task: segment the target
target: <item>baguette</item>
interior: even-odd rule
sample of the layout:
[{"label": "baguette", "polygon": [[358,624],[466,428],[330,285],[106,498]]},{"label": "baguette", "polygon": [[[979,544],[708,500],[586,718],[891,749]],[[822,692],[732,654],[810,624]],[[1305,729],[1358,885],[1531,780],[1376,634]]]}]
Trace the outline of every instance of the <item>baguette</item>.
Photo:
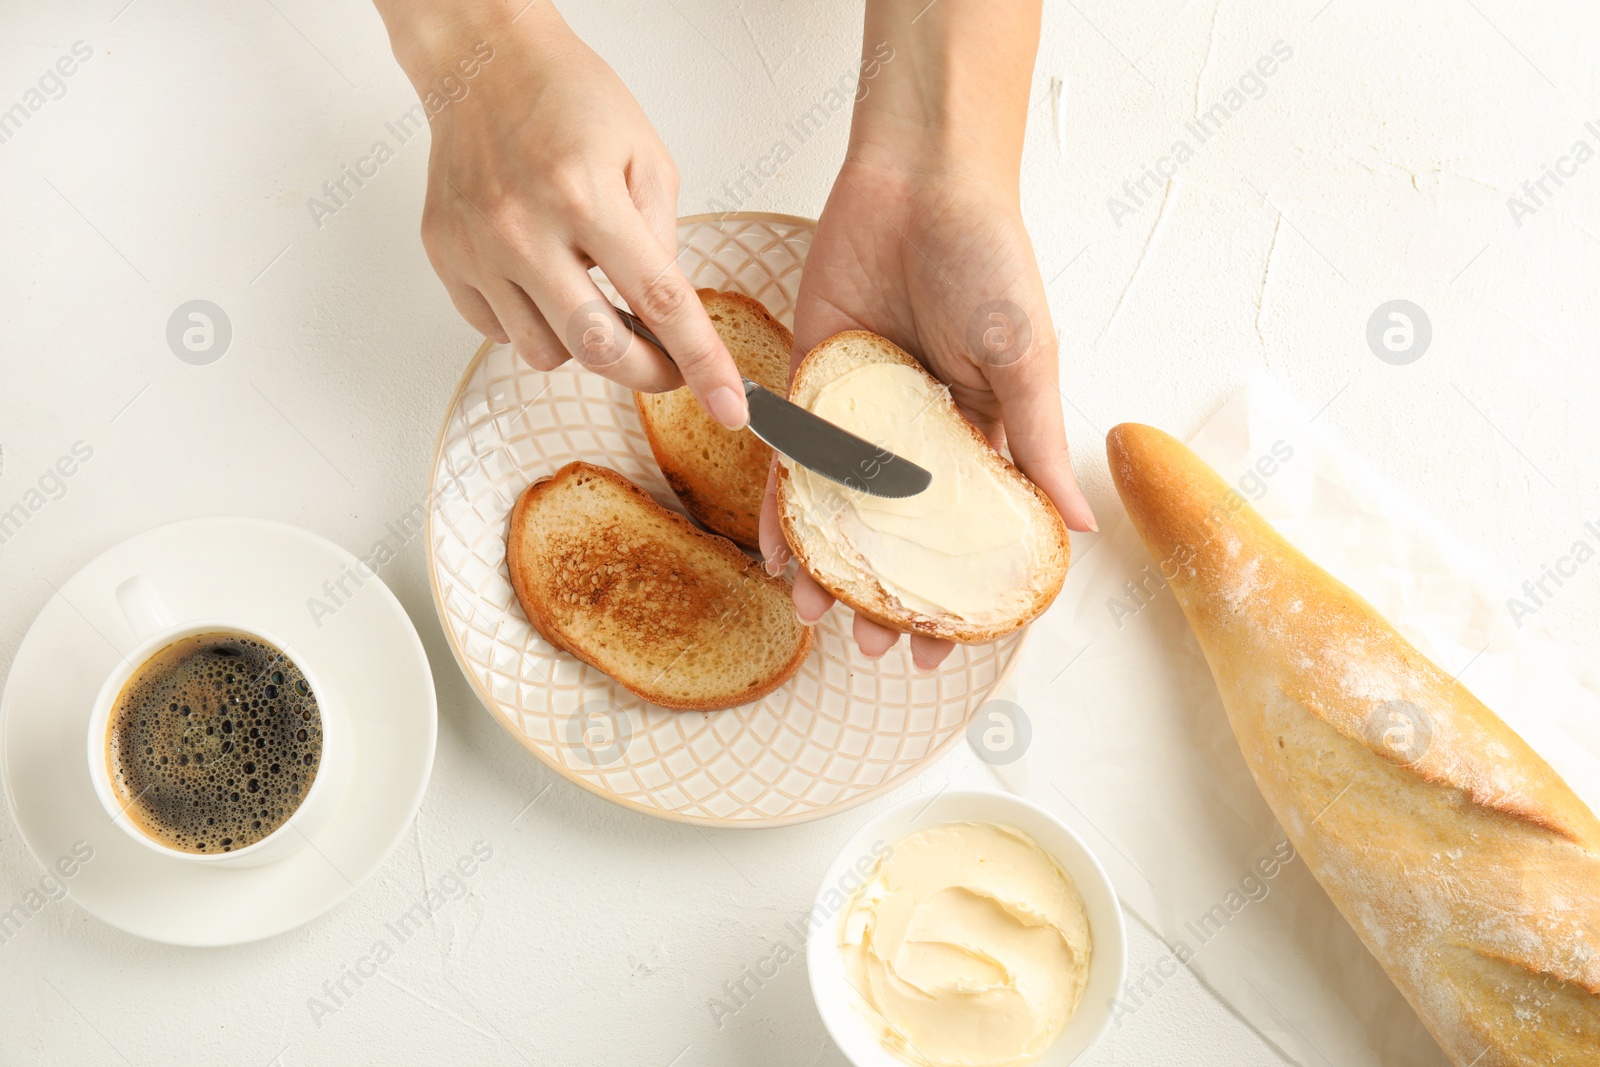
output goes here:
[{"label": "baguette", "polygon": [[[914,358],[881,336],[850,330],[824,340],[808,354],[793,374],[789,399],[815,413],[824,390],[860,381],[859,387],[829,395],[823,417],[932,471],[933,483],[919,496],[886,502],[824,480],[781,457],[778,473],[778,502],[782,531],[792,551],[811,576],[839,601],[889,629],[965,643],[986,643],[1017,630],[1043,612],[1061,590],[1070,560],[1070,535],[1052,503],[962,416],[942,385]],[[861,372],[884,367],[892,371],[861,379]]]},{"label": "baguette", "polygon": [[794,674],[812,648],[812,632],[795,617],[789,583],[771,576],[726,539],[703,532],[612,470],[575,461],[530,485],[520,496],[510,514],[506,556],[511,583],[529,621],[548,642],[613,677],[622,687],[655,704],[675,710],[715,710],[747,703],[770,693]]},{"label": "baguette", "polygon": [[1131,424],[1115,427],[1107,438],[1111,473],[1134,524],[1170,584],[1211,666],[1238,741],[1260,790],[1317,879],[1457,1067],[1591,1067],[1600,1062],[1600,822],[1542,758],[1462,685],[1418,652],[1365,601],[1298,552],[1185,446],[1153,428]]},{"label": "baguette", "polygon": [[[709,529],[751,549],[759,550],[759,517],[774,450],[749,431],[729,431],[711,419],[686,387],[663,393],[634,393],[635,402],[649,446],[670,487],[689,514]],[[739,293],[703,289],[696,291],[708,315],[742,375],[781,395],[785,393],[793,336],[760,302]]]}]

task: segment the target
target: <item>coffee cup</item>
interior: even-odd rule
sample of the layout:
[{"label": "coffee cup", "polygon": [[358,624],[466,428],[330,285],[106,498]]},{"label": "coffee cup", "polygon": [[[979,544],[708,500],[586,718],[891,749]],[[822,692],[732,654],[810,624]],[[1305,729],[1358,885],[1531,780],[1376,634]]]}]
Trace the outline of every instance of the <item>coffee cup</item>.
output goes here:
[{"label": "coffee cup", "polygon": [[[354,756],[349,721],[341,700],[311,656],[253,622],[238,618],[205,618],[176,622],[150,581],[135,575],[117,587],[117,600],[140,642],[102,683],[90,717],[87,741],[88,768],[96,795],[112,821],[140,845],[179,862],[221,867],[248,867],[279,861],[299,851],[336,811],[349,780]],[[203,693],[192,710],[187,703],[134,716],[133,704],[160,690],[165,673],[193,676],[189,690]],[[196,751],[192,757],[161,745],[175,731]],[[149,780],[138,795],[129,795],[134,772]],[[279,696],[278,685],[298,687]],[[225,674],[235,663],[247,668]]]}]

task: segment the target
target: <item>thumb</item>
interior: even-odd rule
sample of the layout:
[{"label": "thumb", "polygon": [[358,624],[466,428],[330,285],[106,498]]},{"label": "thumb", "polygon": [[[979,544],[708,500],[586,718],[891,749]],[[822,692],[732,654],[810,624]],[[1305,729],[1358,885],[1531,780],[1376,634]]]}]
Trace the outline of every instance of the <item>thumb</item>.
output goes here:
[{"label": "thumb", "polygon": [[988,375],[999,404],[1006,439],[1016,466],[1048,496],[1070,530],[1098,532],[1098,523],[1075,475],[1066,438],[1058,380],[1058,345],[1053,335],[1010,364],[988,368]]}]

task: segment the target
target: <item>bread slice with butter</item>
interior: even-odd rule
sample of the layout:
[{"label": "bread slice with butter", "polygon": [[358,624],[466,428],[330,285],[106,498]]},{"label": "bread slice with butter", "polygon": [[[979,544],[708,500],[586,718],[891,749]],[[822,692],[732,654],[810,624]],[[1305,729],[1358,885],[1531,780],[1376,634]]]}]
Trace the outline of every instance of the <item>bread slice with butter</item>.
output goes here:
[{"label": "bread slice with butter", "polygon": [[1069,532],[1051,502],[962,416],[947,392],[914,358],[884,338],[868,332],[847,331],[824,340],[809,352],[792,377],[789,399],[816,414],[931,471],[934,480],[920,495],[897,500],[874,497],[835,483],[781,458],[778,487],[781,524],[788,544],[807,571],[836,598],[867,617],[895,630],[968,643],[986,643],[1016,630],[1043,612],[1061,589],[1070,560]]},{"label": "bread slice with butter", "polygon": [[[649,445],[671,488],[690,515],[707,527],[750,549],[759,549],[759,517],[773,450],[748,430],[729,431],[709,417],[687,387],[664,393],[635,393],[634,399]],[[696,291],[716,331],[743,375],[782,396],[786,388],[793,336],[760,302],[740,293],[703,289]]]},{"label": "bread slice with butter", "polygon": [[789,583],[773,577],[726,539],[705,533],[611,469],[575,461],[530,485],[519,497],[510,515],[506,554],[511,583],[531,624],[552,644],[611,676],[626,689],[659,706],[680,710],[715,710],[751,702],[773,691],[795,673],[813,646],[812,632],[795,616]]}]

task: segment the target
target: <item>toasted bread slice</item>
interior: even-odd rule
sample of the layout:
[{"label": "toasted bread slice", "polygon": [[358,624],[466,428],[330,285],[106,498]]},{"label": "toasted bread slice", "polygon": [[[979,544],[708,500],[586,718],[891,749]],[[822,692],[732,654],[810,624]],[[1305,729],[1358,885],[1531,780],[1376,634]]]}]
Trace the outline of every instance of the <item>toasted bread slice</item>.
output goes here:
[{"label": "toasted bread slice", "polygon": [[628,690],[660,706],[682,710],[716,710],[750,702],[774,690],[794,674],[812,647],[812,632],[795,616],[788,582],[774,578],[725,539],[704,533],[613,470],[575,461],[530,485],[517,500],[510,518],[506,557],[513,588],[530,622],[548,641],[611,676]]},{"label": "toasted bread slice", "polygon": [[1016,630],[1043,612],[1061,589],[1070,560],[1070,534],[1049,499],[998,452],[958,411],[945,388],[906,352],[876,334],[850,330],[824,340],[809,353],[792,377],[790,400],[930,470],[934,481],[921,495],[890,502],[841,487],[782,458],[779,471],[779,506],[783,532],[796,557],[826,590],[859,613],[892,629],[965,643],[985,643]]},{"label": "toasted bread slice", "polygon": [[[709,417],[687,387],[664,393],[635,393],[635,401],[650,447],[667,480],[685,509],[706,527],[750,549],[759,549],[759,515],[773,451],[749,430],[729,431]],[[715,328],[744,376],[784,396],[792,347],[792,334],[757,301],[740,293],[703,289],[697,292]]]}]

